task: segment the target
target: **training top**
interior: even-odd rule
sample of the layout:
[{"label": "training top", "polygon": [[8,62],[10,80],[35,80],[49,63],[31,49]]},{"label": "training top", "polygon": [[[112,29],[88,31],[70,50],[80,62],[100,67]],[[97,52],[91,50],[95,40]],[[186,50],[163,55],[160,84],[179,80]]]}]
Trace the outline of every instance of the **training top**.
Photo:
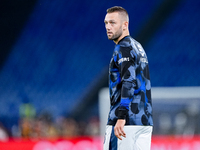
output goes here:
[{"label": "training top", "polygon": [[119,119],[126,119],[126,125],[136,125],[153,126],[152,110],[151,87],[149,69],[148,60],[145,52],[140,43],[139,43],[130,36],[126,36],[118,42],[118,43],[115,47],[110,63],[109,68],[109,83],[110,105],[111,103],[108,119],[107,125],[115,125],[118,118]]}]

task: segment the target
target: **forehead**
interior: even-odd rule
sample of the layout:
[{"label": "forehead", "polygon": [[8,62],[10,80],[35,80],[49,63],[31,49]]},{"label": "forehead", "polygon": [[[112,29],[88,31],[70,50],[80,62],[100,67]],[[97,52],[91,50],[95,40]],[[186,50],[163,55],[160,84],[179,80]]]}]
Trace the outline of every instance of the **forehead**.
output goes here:
[{"label": "forehead", "polygon": [[115,20],[119,20],[120,18],[119,17],[119,13],[118,12],[115,12],[111,13],[107,13],[105,17],[105,21]]}]

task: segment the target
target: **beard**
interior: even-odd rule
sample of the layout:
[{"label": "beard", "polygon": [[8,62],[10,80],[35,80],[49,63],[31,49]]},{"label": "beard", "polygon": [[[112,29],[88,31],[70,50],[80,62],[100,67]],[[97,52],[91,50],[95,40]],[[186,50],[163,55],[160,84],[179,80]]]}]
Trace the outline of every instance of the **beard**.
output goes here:
[{"label": "beard", "polygon": [[109,40],[117,41],[119,38],[120,36],[121,38],[122,33],[121,26],[118,31],[114,33],[113,32],[110,36],[107,34]]}]

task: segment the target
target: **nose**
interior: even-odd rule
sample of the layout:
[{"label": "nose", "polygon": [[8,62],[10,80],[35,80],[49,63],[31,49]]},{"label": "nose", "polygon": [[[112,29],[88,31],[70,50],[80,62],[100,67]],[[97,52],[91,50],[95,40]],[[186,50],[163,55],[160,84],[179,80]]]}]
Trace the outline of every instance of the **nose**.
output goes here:
[{"label": "nose", "polygon": [[110,30],[111,29],[111,25],[109,24],[110,23],[106,24],[106,30]]}]

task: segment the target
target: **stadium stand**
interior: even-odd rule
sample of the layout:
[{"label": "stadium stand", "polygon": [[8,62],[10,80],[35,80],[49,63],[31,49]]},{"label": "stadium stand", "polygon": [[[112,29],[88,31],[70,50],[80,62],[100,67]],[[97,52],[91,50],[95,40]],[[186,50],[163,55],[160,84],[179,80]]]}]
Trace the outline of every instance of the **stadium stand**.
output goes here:
[{"label": "stadium stand", "polygon": [[[126,0],[122,1],[118,0],[112,1],[96,1],[86,0],[75,3],[66,0],[59,1],[39,0],[29,18],[16,42],[12,46],[11,51],[0,72],[0,107],[0,119],[7,128],[11,130],[12,126],[18,124],[19,114],[19,108],[23,101],[24,97],[27,97],[29,102],[35,107],[37,114],[44,112],[51,112],[54,119],[58,116],[71,116],[74,109],[79,109],[77,104],[81,102],[84,94],[89,92],[91,85],[98,80],[104,70],[107,66],[111,57],[114,44],[107,39],[103,21],[106,13],[106,9],[114,5],[120,5],[126,8],[130,15],[130,30],[133,38],[139,28],[146,23],[156,9],[163,1],[158,0],[146,1],[131,1]],[[152,86],[195,86],[200,84],[200,80],[199,76],[200,70],[198,66],[199,61],[200,47],[198,43],[200,38],[198,33],[200,25],[199,16],[200,11],[198,10],[199,2],[194,0],[184,0],[174,11],[171,15],[166,18],[165,22],[155,33],[148,42],[143,45],[149,57],[152,82]],[[96,106],[93,110],[95,112]]]}]

